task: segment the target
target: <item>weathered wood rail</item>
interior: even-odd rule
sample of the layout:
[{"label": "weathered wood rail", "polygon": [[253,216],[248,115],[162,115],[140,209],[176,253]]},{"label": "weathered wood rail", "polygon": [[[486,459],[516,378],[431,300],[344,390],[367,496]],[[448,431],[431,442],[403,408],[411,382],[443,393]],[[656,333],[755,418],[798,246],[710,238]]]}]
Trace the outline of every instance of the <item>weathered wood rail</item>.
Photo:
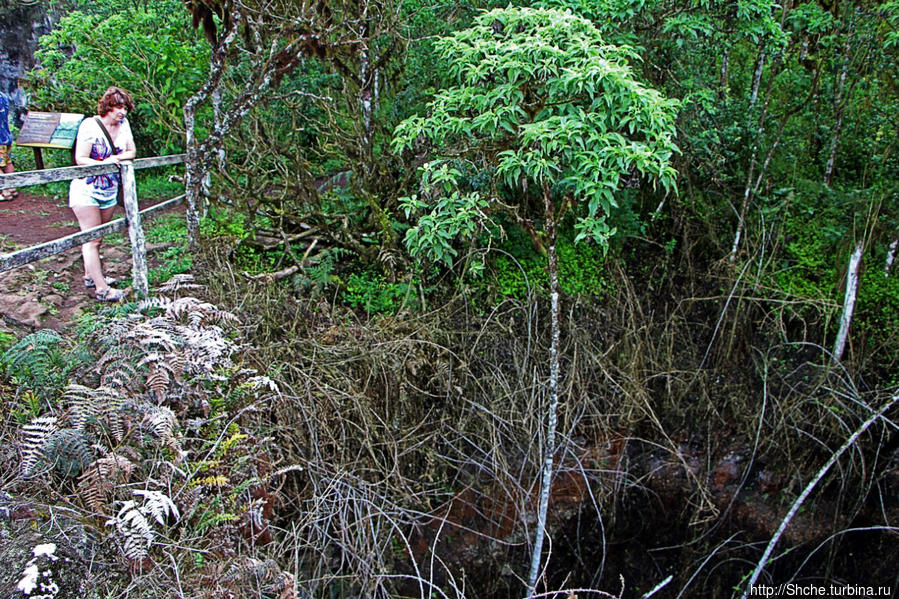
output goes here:
[{"label": "weathered wood rail", "polygon": [[94,228],[12,253],[0,255],[0,272],[4,272],[73,248],[85,243],[128,227],[132,248],[132,279],[134,288],[140,296],[148,295],[146,244],[142,226],[142,217],[150,217],[159,211],[184,201],[184,194],[143,210],[139,210],[134,170],[183,163],[186,154],[168,156],[138,159],[117,164],[66,167],[37,171],[29,171],[0,175],[0,188],[23,187],[101,174],[120,172],[124,191],[125,217]]}]

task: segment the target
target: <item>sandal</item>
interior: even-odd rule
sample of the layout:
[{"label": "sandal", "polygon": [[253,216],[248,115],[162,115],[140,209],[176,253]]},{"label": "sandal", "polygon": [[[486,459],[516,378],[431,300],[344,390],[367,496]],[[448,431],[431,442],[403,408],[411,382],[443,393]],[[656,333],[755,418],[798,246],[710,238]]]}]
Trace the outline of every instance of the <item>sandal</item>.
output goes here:
[{"label": "sandal", "polygon": [[[96,285],[91,276],[84,276],[83,279],[84,286],[87,288],[94,288]],[[112,285],[118,281],[116,279],[109,277],[104,277],[107,284]]]},{"label": "sandal", "polygon": [[4,190],[4,191],[0,192],[0,201],[10,201],[14,199],[18,194]]},{"label": "sandal", "polygon": [[122,290],[116,289],[109,287],[104,291],[96,293],[96,300],[102,302],[116,302],[120,301],[124,298],[125,294]]}]

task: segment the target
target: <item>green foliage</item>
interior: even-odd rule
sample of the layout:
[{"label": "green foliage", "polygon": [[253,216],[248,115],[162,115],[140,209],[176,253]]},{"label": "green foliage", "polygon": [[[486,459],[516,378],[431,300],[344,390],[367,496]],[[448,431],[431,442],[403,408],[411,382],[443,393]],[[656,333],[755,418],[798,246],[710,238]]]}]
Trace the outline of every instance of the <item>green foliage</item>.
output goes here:
[{"label": "green foliage", "polygon": [[81,431],[70,428],[57,431],[51,435],[41,449],[41,453],[33,469],[37,472],[52,470],[58,475],[64,478],[72,478],[81,474],[95,459],[94,454],[89,441]]},{"label": "green foliage", "polygon": [[61,393],[62,389],[67,382],[69,374],[80,364],[77,354],[68,353],[69,345],[64,338],[55,331],[48,329],[44,329],[26,336],[6,350],[0,358],[0,365],[8,376],[14,377],[22,391],[28,390],[45,401],[55,400]]},{"label": "green foliage", "polygon": [[418,302],[417,290],[419,281],[412,279],[406,281],[393,283],[385,280],[382,275],[367,271],[362,273],[352,273],[346,278],[343,299],[350,306],[363,309],[368,313],[395,313],[401,310],[416,306]]},{"label": "green foliage", "polygon": [[8,348],[14,344],[16,340],[14,335],[8,332],[4,331],[0,331],[0,351],[6,352]]},{"label": "green foliage", "polygon": [[203,81],[209,58],[208,45],[201,43],[190,25],[188,14],[180,0],[156,0],[148,3],[124,3],[119,10],[103,11],[105,3],[91,3],[83,7],[87,12],[76,11],[63,18],[53,31],[40,39],[40,48],[35,55],[42,67],[28,74],[33,104],[43,109],[95,114],[97,101],[109,85],[117,85],[129,91],[135,102],[135,111],[130,117],[140,153],[147,155],[160,155],[179,148],[184,103]]},{"label": "green foliage", "polygon": [[[458,86],[440,91],[428,107],[428,116],[409,118],[397,127],[394,146],[400,150],[413,148],[422,135],[446,155],[461,152],[473,163],[495,169],[495,180],[522,210],[533,203],[538,208],[522,215],[527,218],[544,217],[541,198],[549,195],[556,204],[556,219],[573,208],[577,240],[591,238],[602,246],[615,231],[606,220],[617,205],[616,196],[622,177],[636,173],[659,182],[667,193],[675,188],[675,172],[669,163],[676,149],[673,141],[675,112],[678,104],[638,82],[627,62],[638,58],[630,49],[608,45],[591,22],[565,11],[509,8],[485,13],[477,18],[473,27],[435,42]],[[431,253],[446,260],[448,243],[454,236],[479,230],[470,223],[464,228],[447,213],[463,208],[465,215],[485,227],[489,216],[480,191],[471,188],[458,169],[437,170],[446,200],[435,198],[430,184],[407,207],[437,206],[428,220],[406,232],[407,245],[414,256],[424,254],[422,238],[432,243]],[[492,193],[490,209],[505,209]]]},{"label": "green foliage", "polygon": [[338,247],[325,249],[309,259],[304,274],[297,275],[292,280],[292,285],[297,292],[306,293],[320,294],[333,284],[339,284],[340,280],[336,272],[341,259],[354,257],[354,252]]},{"label": "green foliage", "polygon": [[235,249],[233,253],[233,257],[235,265],[252,273],[269,272],[275,269],[277,264],[284,258],[282,250],[267,251],[253,244],[247,243],[241,243]]},{"label": "green foliage", "polygon": [[866,340],[866,350],[864,357],[870,357],[874,363],[885,369],[889,369],[899,361],[899,276],[888,276],[884,273],[883,264],[869,259],[859,283],[856,315],[853,326],[855,333]]},{"label": "green foliage", "polygon": [[852,235],[857,204],[865,200],[857,195],[831,190],[810,182],[804,182],[794,191],[783,190],[786,195],[785,204],[772,209],[774,213],[780,213],[783,220],[783,249],[778,269],[773,274],[779,287],[791,296],[813,300],[829,300],[836,304],[841,303],[843,290],[839,286],[848,253],[846,239]]},{"label": "green foliage", "polygon": [[162,252],[161,257],[163,262],[160,266],[150,269],[148,273],[148,283],[151,285],[158,285],[170,279],[177,274],[189,273],[193,265],[193,261],[187,249],[186,245],[178,245],[168,248]]},{"label": "green foliage", "polygon": [[201,234],[207,238],[218,238],[223,237],[232,241],[239,241],[247,237],[251,231],[251,227],[247,227],[246,217],[235,211],[223,206],[211,205],[207,218],[201,220]]},{"label": "green foliage", "polygon": [[185,219],[182,214],[174,213],[168,213],[160,216],[148,222],[146,234],[147,241],[153,243],[186,243],[187,237],[187,233]]},{"label": "green foliage", "polygon": [[158,285],[170,279],[175,275],[189,272],[193,265],[193,261],[187,246],[187,233],[185,220],[182,214],[167,214],[151,221],[146,234],[147,241],[153,243],[169,243],[174,244],[160,253],[161,264],[149,270],[148,275],[148,284],[153,285]]},{"label": "green foliage", "polygon": [[173,179],[156,169],[137,171],[137,187],[139,199],[170,199],[175,197],[184,193],[184,188],[183,183]]},{"label": "green foliage", "polygon": [[[491,254],[492,275],[486,280],[499,296],[526,299],[529,293],[547,293],[549,288],[546,256],[536,251],[525,234],[520,229],[514,228],[509,231],[509,240],[499,246],[504,252]],[[614,290],[606,269],[610,259],[598,244],[588,243],[574,243],[574,232],[570,229],[563,232],[557,243],[560,289],[570,296],[591,296],[597,298],[603,297]]]},{"label": "green foliage", "polygon": [[[447,164],[435,165],[431,163],[422,168],[421,195],[401,198],[401,206],[408,219],[414,214],[419,215],[416,225],[406,232],[405,243],[413,255],[450,266],[458,253],[453,246],[453,241],[460,238],[467,239],[474,237],[489,219],[486,215],[489,202],[477,190],[464,194],[455,189],[462,174],[460,170]],[[430,203],[423,198],[437,197],[436,201]]]}]

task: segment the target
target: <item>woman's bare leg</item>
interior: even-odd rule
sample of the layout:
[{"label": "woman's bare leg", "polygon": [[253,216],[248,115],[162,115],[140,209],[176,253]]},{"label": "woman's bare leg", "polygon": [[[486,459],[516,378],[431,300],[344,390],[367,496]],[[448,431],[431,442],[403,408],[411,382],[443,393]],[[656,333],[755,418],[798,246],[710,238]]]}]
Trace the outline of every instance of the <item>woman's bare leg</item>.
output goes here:
[{"label": "woman's bare leg", "polygon": [[[82,253],[85,272],[85,276],[92,278],[96,286],[96,292],[101,293],[109,288],[103,275],[99,252],[101,240],[97,239],[82,244]],[[72,208],[82,231],[91,229],[110,220],[115,207],[102,210],[95,206],[78,206]]]}]

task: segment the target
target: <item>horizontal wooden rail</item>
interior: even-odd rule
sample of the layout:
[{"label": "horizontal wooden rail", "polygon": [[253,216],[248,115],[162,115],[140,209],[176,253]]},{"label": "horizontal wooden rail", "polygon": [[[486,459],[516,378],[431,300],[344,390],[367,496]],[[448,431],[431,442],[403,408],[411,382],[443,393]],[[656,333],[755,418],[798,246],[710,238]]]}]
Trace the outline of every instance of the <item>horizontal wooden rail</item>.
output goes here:
[{"label": "horizontal wooden rail", "polygon": [[[127,219],[123,217],[109,222],[89,230],[77,233],[38,245],[7,254],[0,254],[0,272],[4,272],[79,246],[84,243],[124,229],[128,226]],[[157,216],[155,213],[166,208],[178,205],[183,202],[185,196],[181,195],[139,211],[142,217],[150,218]]]},{"label": "horizontal wooden rail", "polygon": [[[102,165],[72,166],[34,171],[26,171],[8,174],[0,174],[0,188],[5,189],[15,187],[21,187],[74,179],[94,175],[119,172],[119,166],[115,164],[100,164]],[[177,154],[175,155],[137,159],[131,162],[136,170],[154,167],[183,163],[187,154]]]},{"label": "horizontal wooden rail", "polygon": [[187,158],[185,154],[138,159],[112,164],[67,167],[0,175],[0,189],[29,186],[84,177],[92,175],[119,172],[124,198],[125,218],[110,222],[95,228],[5,255],[0,255],[0,273],[70,249],[113,232],[128,228],[132,249],[132,284],[140,297],[148,296],[146,250],[141,217],[178,203],[184,199],[183,195],[143,210],[139,210],[134,170],[182,163]]}]

